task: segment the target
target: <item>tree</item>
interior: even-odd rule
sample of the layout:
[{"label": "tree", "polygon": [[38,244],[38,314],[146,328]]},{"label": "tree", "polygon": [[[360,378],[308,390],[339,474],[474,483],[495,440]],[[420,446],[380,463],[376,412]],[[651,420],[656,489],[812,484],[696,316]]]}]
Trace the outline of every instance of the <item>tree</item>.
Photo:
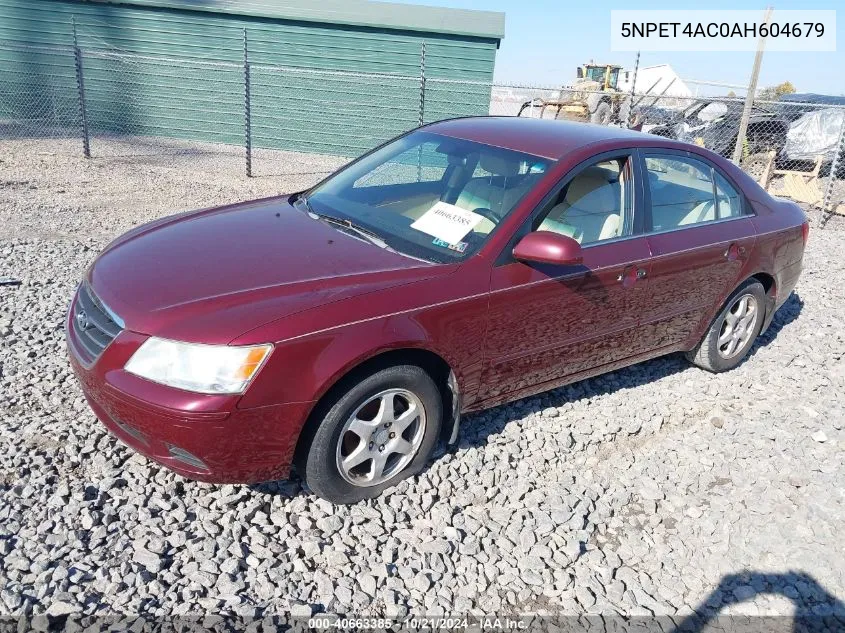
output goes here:
[{"label": "tree", "polygon": [[781,96],[788,94],[792,94],[796,92],[796,89],[790,81],[786,81],[777,85],[764,88],[759,91],[758,96],[759,100],[779,100]]},{"label": "tree", "polygon": [[727,94],[726,96],[730,98],[734,98],[737,96],[736,93],[732,90],[730,90]]}]

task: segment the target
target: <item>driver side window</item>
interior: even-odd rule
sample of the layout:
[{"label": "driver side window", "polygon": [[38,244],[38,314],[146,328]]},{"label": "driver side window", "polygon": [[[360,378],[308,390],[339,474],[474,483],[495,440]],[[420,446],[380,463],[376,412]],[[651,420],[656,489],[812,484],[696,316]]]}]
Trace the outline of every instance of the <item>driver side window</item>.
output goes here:
[{"label": "driver side window", "polygon": [[534,223],[533,230],[550,231],[569,236],[584,245],[616,238],[626,234],[626,218],[630,216],[632,196],[630,158],[616,158],[599,162],[580,171],[558,194]]}]

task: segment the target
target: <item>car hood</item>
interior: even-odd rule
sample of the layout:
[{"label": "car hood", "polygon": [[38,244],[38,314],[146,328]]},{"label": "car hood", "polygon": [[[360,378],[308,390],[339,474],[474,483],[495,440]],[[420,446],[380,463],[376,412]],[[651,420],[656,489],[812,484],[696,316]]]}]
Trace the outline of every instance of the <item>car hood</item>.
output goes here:
[{"label": "car hood", "polygon": [[284,196],[179,215],[136,228],[110,244],[90,268],[87,278],[96,295],[134,331],[178,340],[225,344],[242,334],[271,321],[305,310],[364,294],[453,272],[457,266],[430,264],[383,249],[334,228],[292,207]]}]

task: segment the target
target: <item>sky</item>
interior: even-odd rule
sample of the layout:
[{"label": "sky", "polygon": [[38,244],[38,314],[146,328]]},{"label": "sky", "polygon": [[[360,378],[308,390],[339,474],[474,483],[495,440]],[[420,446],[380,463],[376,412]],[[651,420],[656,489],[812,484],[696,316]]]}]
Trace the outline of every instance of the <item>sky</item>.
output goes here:
[{"label": "sky", "polygon": [[[574,81],[576,67],[593,59],[597,62],[618,64],[633,69],[636,52],[610,52],[610,9],[760,9],[761,15],[767,4],[764,0],[756,2],[710,0],[706,3],[686,3],[671,1],[542,0],[391,0],[408,4],[497,11],[506,13],[505,36],[497,55],[495,78],[497,82],[557,86]],[[845,10],[837,14],[837,52],[806,52],[802,53],[768,52],[764,54],[758,88],[790,81],[798,91],[840,95],[845,93]],[[640,66],[670,63],[681,78],[741,85],[748,85],[754,58],[754,52],[697,53],[693,52],[642,52]],[[830,9],[845,8],[843,0],[769,0],[774,9]],[[727,89],[699,87],[699,94],[723,94]]]}]

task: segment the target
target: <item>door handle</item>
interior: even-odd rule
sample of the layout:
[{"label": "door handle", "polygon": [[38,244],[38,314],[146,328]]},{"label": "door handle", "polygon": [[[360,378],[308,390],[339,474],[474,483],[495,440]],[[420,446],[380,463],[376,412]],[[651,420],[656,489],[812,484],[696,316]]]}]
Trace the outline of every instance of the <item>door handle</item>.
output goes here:
[{"label": "door handle", "polygon": [[[628,277],[632,276],[633,269],[629,268],[624,271],[617,276],[617,281],[623,283],[625,282]],[[634,276],[636,280],[641,280],[647,277],[647,269],[638,268],[633,276]]]}]

